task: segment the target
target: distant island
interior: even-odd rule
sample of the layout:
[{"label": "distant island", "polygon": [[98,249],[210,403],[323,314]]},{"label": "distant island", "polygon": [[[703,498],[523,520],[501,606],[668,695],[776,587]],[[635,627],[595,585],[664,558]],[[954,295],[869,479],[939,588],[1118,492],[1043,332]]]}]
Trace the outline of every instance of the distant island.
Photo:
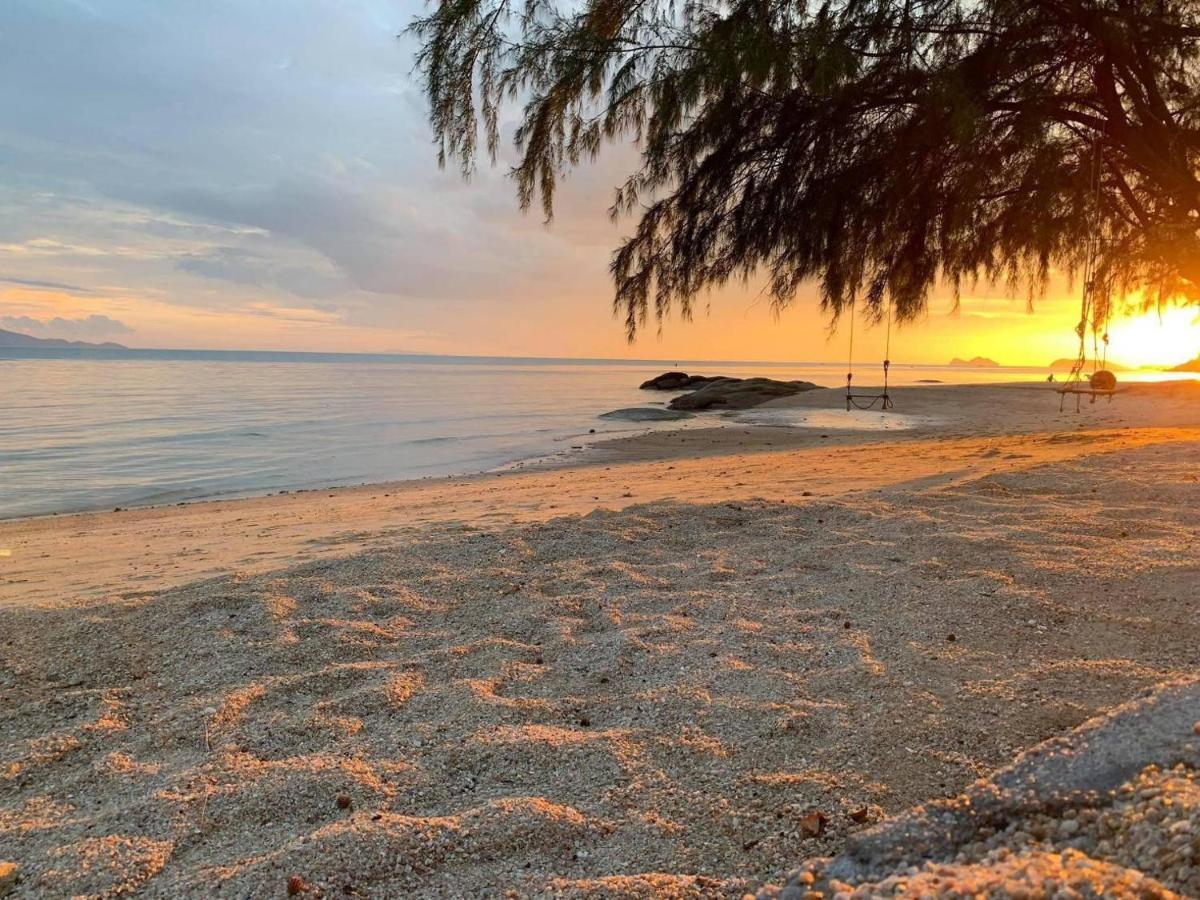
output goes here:
[{"label": "distant island", "polygon": [[1000,367],[999,363],[989,358],[977,356],[969,360],[966,360],[956,357],[951,360],[949,365],[953,366],[968,367],[987,367],[985,368]]},{"label": "distant island", "polygon": [[123,345],[113,342],[94,343],[53,338],[40,338],[17,332],[0,329],[0,348],[68,347],[82,348],[129,349]]},{"label": "distant island", "polygon": [[[1072,358],[1061,358],[1055,360],[1049,364],[1048,368],[1052,371],[1069,371],[1075,367],[1078,359]],[[1110,361],[1105,364],[1104,368],[1110,371],[1128,371],[1128,367]],[[1086,370],[1090,371],[1093,361],[1087,360],[1083,366]]]},{"label": "distant island", "polygon": [[1192,360],[1173,367],[1168,371],[1177,372],[1200,372],[1200,356],[1198,356]]}]

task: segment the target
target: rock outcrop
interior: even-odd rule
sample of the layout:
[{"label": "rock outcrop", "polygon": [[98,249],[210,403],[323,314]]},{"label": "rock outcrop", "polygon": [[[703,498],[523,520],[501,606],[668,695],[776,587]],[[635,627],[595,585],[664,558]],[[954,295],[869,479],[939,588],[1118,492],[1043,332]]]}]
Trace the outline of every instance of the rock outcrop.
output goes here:
[{"label": "rock outcrop", "polygon": [[662,390],[666,391],[691,390],[720,379],[722,376],[704,376],[690,375],[682,372],[670,371],[642,383],[639,387],[644,390]]},{"label": "rock outcrop", "polygon": [[692,391],[675,398],[668,405],[668,409],[693,411],[713,409],[723,409],[738,410],[752,408],[773,399],[790,396],[820,387],[810,382],[802,381],[779,381],[767,378],[716,378]]},{"label": "rock outcrop", "polygon": [[696,411],[712,409],[742,410],[754,407],[771,400],[815,389],[821,386],[805,381],[783,381],[767,378],[739,378],[720,376],[698,376],[672,370],[642,383],[640,389],[690,392],[675,398],[668,404],[668,409],[676,411]]},{"label": "rock outcrop", "polygon": [[764,888],[760,898],[890,896],[902,889],[906,896],[1060,896],[1128,896],[1151,897],[1200,896],[1200,868],[1191,861],[1200,851],[1196,837],[1200,824],[1200,678],[1170,682],[1132,702],[1019,756],[1011,766],[976,784],[960,797],[919,807],[853,836],[840,856],[810,860],[790,876],[787,886]]}]

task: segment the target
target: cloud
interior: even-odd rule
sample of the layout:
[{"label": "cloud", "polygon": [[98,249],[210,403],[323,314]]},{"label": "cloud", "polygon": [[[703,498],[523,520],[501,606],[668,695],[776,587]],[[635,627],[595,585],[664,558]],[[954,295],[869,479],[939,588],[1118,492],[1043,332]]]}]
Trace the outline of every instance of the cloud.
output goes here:
[{"label": "cloud", "polygon": [[209,250],[186,254],[176,262],[176,270],[189,274],[233,284],[277,289],[301,298],[313,300],[325,300],[343,295],[354,288],[337,270],[329,266],[320,267],[282,262],[253,251],[231,246],[219,246]]},{"label": "cloud", "polygon": [[65,256],[77,256],[96,257],[108,255],[108,251],[99,247],[63,242],[54,238],[38,237],[19,242],[0,244],[0,252],[6,253],[18,256],[42,256],[46,257]]},{"label": "cloud", "polygon": [[76,285],[53,281],[12,277],[0,277],[1,282],[38,290],[54,291],[67,293],[84,294],[92,293],[91,289]]},{"label": "cloud", "polygon": [[279,307],[261,303],[251,304],[241,311],[247,314],[276,319],[313,324],[336,324],[341,321],[340,317],[336,312],[316,309]]},{"label": "cloud", "polygon": [[120,321],[101,314],[94,314],[80,318],[70,318],[56,317],[46,320],[41,320],[28,316],[0,316],[0,327],[40,337],[48,337],[72,340],[92,340],[134,333],[133,329]]}]

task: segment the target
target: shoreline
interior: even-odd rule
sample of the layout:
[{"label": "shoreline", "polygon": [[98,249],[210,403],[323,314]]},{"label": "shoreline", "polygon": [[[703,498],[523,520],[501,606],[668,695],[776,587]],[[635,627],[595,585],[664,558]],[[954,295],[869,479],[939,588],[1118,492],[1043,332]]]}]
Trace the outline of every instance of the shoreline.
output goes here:
[{"label": "shoreline", "polygon": [[[844,443],[862,444],[919,437],[959,436],[962,422],[940,421],[928,413],[937,406],[918,402],[919,416],[903,408],[884,414],[874,410],[848,412],[851,424],[839,425],[826,418],[815,424],[786,421],[790,412],[791,418],[826,411],[840,417],[845,412],[841,406],[842,387],[822,388],[741,410],[707,410],[693,414],[694,418],[658,423],[660,427],[631,428],[631,433],[593,432],[555,439],[551,442],[579,442],[568,450],[532,453],[487,468],[442,474],[274,489],[247,488],[162,502],[135,503],[112,510],[106,505],[0,517],[0,527],[37,521],[163,510],[199,505],[259,501],[310,494],[392,490],[405,486],[468,479],[479,479],[525,471],[543,471],[590,467],[615,460],[630,461],[723,455],[735,452],[761,452],[776,444],[790,447],[807,445],[818,432],[821,438],[857,438]],[[1053,391],[1045,382],[1012,382],[904,385],[891,388],[892,397],[904,397],[905,406],[935,392],[971,393],[1025,391],[1045,397]],[[1151,391],[1193,393],[1200,403],[1200,379],[1183,378],[1166,381],[1123,383],[1114,397]],[[982,421],[972,422],[974,433],[1017,435],[1040,430],[1048,421],[1016,424],[999,419],[990,425]],[[678,448],[672,443],[680,432],[693,432],[698,439],[691,448]],[[1087,420],[1086,425],[1129,427],[1122,416],[1115,420]],[[863,422],[869,417],[900,422],[899,427],[887,428]],[[1061,426],[1079,425],[1065,418],[1074,411],[1063,410]],[[647,408],[662,406],[665,401],[646,401]],[[858,390],[876,390],[877,386],[863,385]]]},{"label": "shoreline", "polygon": [[[582,459],[529,465],[492,472],[177,505],[0,520],[0,593],[0,606],[40,605],[141,595],[187,581],[233,573],[250,574],[382,547],[424,528],[476,528],[552,519],[657,502],[729,502],[766,496],[787,502],[803,502],[916,483],[931,485],[1067,459],[1084,448],[1091,453],[1195,439],[1200,383],[1189,386],[1130,387],[1144,396],[1136,403],[1103,404],[1082,414],[1060,414],[1042,389],[1008,386],[923,387],[895,389],[904,411],[938,416],[934,425],[893,432],[726,425],[721,427],[673,429],[596,442]],[[796,416],[829,409],[839,392],[823,388],[756,408]],[[903,464],[897,464],[895,445],[904,445]]]},{"label": "shoreline", "polygon": [[[847,413],[842,407],[840,387],[831,387],[741,410],[706,410],[692,414],[693,418],[640,426],[632,421],[626,433],[588,429],[587,420],[579,425],[580,433],[548,438],[549,444],[569,444],[569,448],[531,451],[485,468],[434,474],[331,483],[312,482],[292,487],[239,488],[166,500],[122,501],[111,507],[111,501],[28,514],[0,515],[0,524],[40,519],[162,509],[205,503],[233,502],[299,494],[377,488],[466,477],[486,477],[498,473],[546,468],[565,468],[592,464],[596,449],[632,445],[631,457],[669,449],[669,442],[655,440],[660,435],[688,431],[777,427],[791,431],[818,430],[863,435],[863,442],[872,439],[866,435],[882,432],[898,437],[905,432],[930,434],[953,433],[933,414],[910,415],[903,407],[882,418],[891,426],[881,427],[872,411]],[[893,386],[891,394],[915,401],[923,411],[930,406],[921,402],[924,395],[949,393],[953,395],[1021,391],[1044,395],[1053,389],[1042,381],[998,381],[960,384],[927,383]],[[1117,396],[1149,390],[1191,390],[1200,380],[1184,377],[1165,380],[1126,382],[1118,389]],[[646,392],[642,406],[655,409],[665,404],[675,392]],[[796,420],[802,410],[815,413],[822,408],[829,414],[814,424]],[[716,454],[740,442],[733,440],[716,443]],[[782,440],[785,444],[803,443],[802,437]],[[870,391],[878,388],[864,382],[858,389]],[[849,416],[851,424],[843,426],[837,420]],[[1012,432],[1008,427],[983,430]]]}]

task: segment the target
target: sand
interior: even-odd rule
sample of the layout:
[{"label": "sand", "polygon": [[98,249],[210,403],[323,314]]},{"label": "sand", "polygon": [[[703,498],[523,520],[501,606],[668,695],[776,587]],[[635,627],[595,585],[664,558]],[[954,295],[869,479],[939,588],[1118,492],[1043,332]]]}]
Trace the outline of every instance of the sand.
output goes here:
[{"label": "sand", "polygon": [[[914,428],[873,432],[725,426],[598,444],[569,459],[486,476],[0,523],[0,813],[0,861],[15,862],[14,896],[284,896],[290,883],[305,896],[738,896],[781,878],[804,857],[835,854],[849,835],[911,805],[957,792],[1025,748],[1072,727],[1148,686],[1200,667],[1200,623],[1193,596],[1200,570],[1200,395],[1194,387],[1138,387],[1114,402],[1063,416],[1044,389],[916,388],[896,396]],[[805,395],[770,406],[781,418],[823,411],[820,397]]]}]

